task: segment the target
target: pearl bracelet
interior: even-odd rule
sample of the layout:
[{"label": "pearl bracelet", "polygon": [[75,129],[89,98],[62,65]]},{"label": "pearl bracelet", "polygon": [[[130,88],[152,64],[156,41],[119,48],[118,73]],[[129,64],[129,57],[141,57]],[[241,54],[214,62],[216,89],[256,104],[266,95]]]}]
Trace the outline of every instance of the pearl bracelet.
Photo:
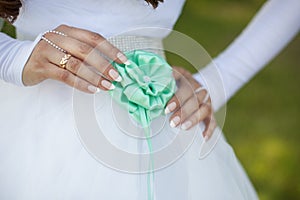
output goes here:
[{"label": "pearl bracelet", "polygon": [[42,37],[40,38],[45,41],[50,45],[56,49],[64,53],[67,53],[67,51],[57,45],[53,42],[44,36],[48,33],[52,33],[62,36],[66,37],[67,35],[64,33],[59,31],[53,30],[49,30],[45,32],[44,32]]},{"label": "pearl bracelet", "polygon": [[45,41],[50,45],[56,49],[64,53],[67,53],[67,51],[58,46],[50,40],[43,36],[40,38]]},{"label": "pearl bracelet", "polygon": [[49,30],[45,32],[44,31],[43,36],[47,34],[48,33],[52,33],[63,36],[68,36],[64,33],[59,31],[53,30]]}]

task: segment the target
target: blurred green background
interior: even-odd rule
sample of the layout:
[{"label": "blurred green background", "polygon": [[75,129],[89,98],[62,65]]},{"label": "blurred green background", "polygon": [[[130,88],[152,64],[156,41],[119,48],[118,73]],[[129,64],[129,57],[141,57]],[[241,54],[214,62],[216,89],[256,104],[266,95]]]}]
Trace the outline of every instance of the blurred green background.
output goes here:
[{"label": "blurred green background", "polygon": [[[227,105],[227,113],[224,127],[224,131],[229,143],[233,146],[238,157],[246,170],[259,194],[261,200],[266,200],[299,199],[300,195],[300,173],[298,169],[300,166],[300,133],[299,129],[300,119],[300,94],[299,90],[300,82],[300,36],[298,35],[284,51],[265,68],[251,81],[233,97]],[[208,52],[213,57],[217,55],[230,44],[233,40],[244,28],[265,1],[261,0],[188,0],[184,8],[183,13],[175,27],[176,30],[186,34],[199,42]],[[171,64],[187,66],[185,62],[172,55],[168,55]],[[14,29],[6,23],[3,28],[4,32],[14,35]]]},{"label": "blurred green background", "polygon": [[[233,147],[237,155],[251,179],[259,195],[261,200],[283,200],[300,199],[300,132],[299,128],[300,122],[300,77],[300,35],[298,35],[279,56],[268,65],[253,79],[232,98],[227,105],[227,113],[223,130],[229,142]],[[186,34],[199,42],[208,52],[212,57],[216,56],[230,44],[240,33],[265,1],[261,0],[188,0],[185,6],[183,13],[175,27],[176,30]],[[172,64],[179,66],[187,66],[187,63],[174,56],[169,54],[168,58]]]}]

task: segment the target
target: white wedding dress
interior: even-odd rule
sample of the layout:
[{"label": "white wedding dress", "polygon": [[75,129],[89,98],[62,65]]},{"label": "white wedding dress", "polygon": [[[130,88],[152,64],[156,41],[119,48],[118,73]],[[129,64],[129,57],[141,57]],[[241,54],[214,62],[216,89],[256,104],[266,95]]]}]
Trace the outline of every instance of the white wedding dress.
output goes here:
[{"label": "white wedding dress", "polygon": [[[114,169],[96,158],[83,143],[81,129],[78,125],[85,119],[87,123],[95,119],[107,139],[118,148],[130,153],[144,153],[149,151],[145,140],[138,140],[125,134],[121,130],[115,117],[125,116],[117,105],[112,106],[110,96],[104,92],[94,95],[86,96],[64,84],[52,80],[48,80],[34,87],[20,87],[2,82],[0,90],[1,97],[0,102],[0,199],[18,200],[57,199],[78,199],[143,200],[148,198],[149,177],[145,174],[136,174],[124,172],[120,169]],[[149,27],[158,27],[171,29],[180,14],[184,0],[167,0],[155,10],[140,0],[110,0],[106,1],[98,0],[59,1],[25,0],[19,17],[15,24],[17,28],[18,38],[24,40],[34,40],[40,33],[54,28],[61,24],[65,24],[94,31],[99,33],[106,37],[111,37],[136,28]],[[199,129],[196,137],[187,151],[170,165],[154,172],[154,200],[171,200],[226,199],[230,200],[251,199],[257,199],[256,193],[235,155],[232,149],[222,136],[208,156],[203,159],[198,159],[200,149],[203,139]],[[158,136],[152,141],[157,150],[170,143],[179,134],[177,129],[171,129],[168,124],[160,123],[166,121],[167,117],[160,117],[151,128],[159,129]],[[83,112],[75,111],[78,107],[76,98],[81,95],[85,98],[94,98],[94,116],[90,116]],[[158,29],[149,33],[137,31],[136,35],[159,38],[165,37],[169,32]],[[35,43],[29,42],[24,45],[29,53],[25,51],[23,55],[14,55],[20,57],[20,63],[27,59]],[[20,80],[12,76],[2,79],[21,85]],[[1,34],[1,42],[10,40]],[[115,156],[109,152],[103,152],[110,156]],[[9,50],[1,48],[2,52]],[[131,45],[129,40],[126,45]],[[84,109],[85,105],[79,104]],[[219,128],[214,132],[220,132]]]}]

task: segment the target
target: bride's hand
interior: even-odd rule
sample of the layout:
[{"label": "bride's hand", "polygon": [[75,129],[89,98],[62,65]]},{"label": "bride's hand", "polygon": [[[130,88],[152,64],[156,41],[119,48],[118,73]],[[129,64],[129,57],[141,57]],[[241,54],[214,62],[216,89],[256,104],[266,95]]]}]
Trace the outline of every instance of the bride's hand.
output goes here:
[{"label": "bride's hand", "polygon": [[[122,52],[111,44],[100,35],[89,31],[64,25],[61,25],[54,30],[59,32],[49,32],[44,35],[45,39],[41,40],[36,46],[25,66],[22,77],[24,85],[35,85],[47,79],[52,79],[60,81],[87,93],[96,93],[99,89],[108,90],[113,89],[112,81],[120,81],[121,79],[118,72],[113,68],[108,59],[113,60],[119,63],[124,63],[128,60]],[[62,49],[53,48],[55,45]],[[60,32],[66,35],[66,36],[58,33]]]},{"label": "bride's hand", "polygon": [[177,83],[178,87],[176,94],[170,99],[165,110],[166,114],[172,112],[174,112],[170,118],[170,127],[178,127],[180,124],[180,128],[187,130],[191,128],[200,122],[203,121],[205,125],[205,129],[203,135],[207,141],[210,138],[213,132],[216,127],[216,122],[214,118],[213,111],[211,104],[211,100],[208,95],[206,89],[200,89],[201,85],[194,79],[191,73],[184,69],[180,67],[173,67],[173,74]]}]

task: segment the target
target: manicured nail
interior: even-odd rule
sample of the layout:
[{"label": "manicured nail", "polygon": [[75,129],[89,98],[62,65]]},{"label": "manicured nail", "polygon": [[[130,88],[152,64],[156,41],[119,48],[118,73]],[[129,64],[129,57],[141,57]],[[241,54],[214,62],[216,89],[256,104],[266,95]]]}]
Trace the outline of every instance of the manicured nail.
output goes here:
[{"label": "manicured nail", "polygon": [[89,85],[88,88],[89,91],[93,93],[97,93],[101,90],[100,89],[92,85]]},{"label": "manicured nail", "polygon": [[209,136],[207,134],[204,138],[204,139],[206,143],[209,139]]},{"label": "manicured nail", "polygon": [[173,102],[167,106],[165,110],[165,114],[167,114],[173,111],[176,107],[176,103],[174,102]]},{"label": "manicured nail", "polygon": [[127,61],[123,63],[126,65],[130,65],[131,64],[129,60],[127,60]]},{"label": "manicured nail", "polygon": [[115,88],[115,86],[110,82],[106,80],[102,80],[101,83],[101,85],[109,90],[111,90]]},{"label": "manicured nail", "polygon": [[184,131],[185,130],[189,129],[191,127],[192,123],[191,121],[187,121],[185,122],[181,125],[181,127]]},{"label": "manicured nail", "polygon": [[118,82],[122,81],[122,78],[119,74],[115,69],[110,69],[109,72],[109,76],[114,79],[114,80]]},{"label": "manicured nail", "polygon": [[130,64],[128,61],[127,57],[122,53],[120,51],[118,54],[117,52],[117,57],[118,57],[120,61],[127,65],[128,65],[128,62]]},{"label": "manicured nail", "polygon": [[180,121],[180,118],[181,117],[177,116],[175,117],[171,120],[170,125],[172,128],[176,127]]}]

